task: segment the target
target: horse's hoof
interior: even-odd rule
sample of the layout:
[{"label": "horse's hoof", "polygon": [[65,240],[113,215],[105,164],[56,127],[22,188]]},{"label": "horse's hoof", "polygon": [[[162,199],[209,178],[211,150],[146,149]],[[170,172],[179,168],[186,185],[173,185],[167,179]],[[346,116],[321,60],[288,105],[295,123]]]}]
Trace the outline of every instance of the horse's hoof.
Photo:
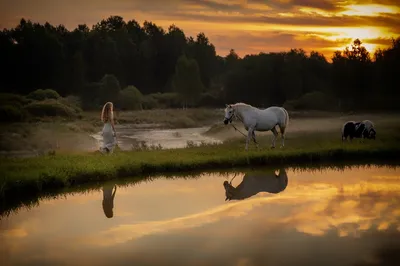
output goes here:
[{"label": "horse's hoof", "polygon": [[272,149],[273,149],[276,147],[274,146],[269,147]]}]

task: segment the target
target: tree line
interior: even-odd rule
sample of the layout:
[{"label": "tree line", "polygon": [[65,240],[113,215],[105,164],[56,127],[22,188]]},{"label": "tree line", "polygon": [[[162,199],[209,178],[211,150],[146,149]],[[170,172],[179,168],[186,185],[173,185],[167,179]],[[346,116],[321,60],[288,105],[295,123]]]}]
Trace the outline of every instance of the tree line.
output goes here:
[{"label": "tree line", "polygon": [[217,55],[215,47],[202,31],[195,38],[185,35],[183,30],[173,24],[166,30],[152,22],[146,21],[141,25],[135,20],[125,21],[121,16],[112,16],[97,23],[90,28],[84,24],[71,31],[61,25],[41,24],[22,19],[15,28],[3,29],[0,33],[0,61],[3,66],[0,88],[2,92],[26,95],[38,89],[52,89],[62,96],[74,95],[80,98],[85,109],[95,108],[107,101],[114,101],[124,108],[152,108],[162,101],[168,107],[191,106],[220,106],[225,103],[244,102],[261,107],[273,105],[284,105],[296,109],[338,109],[342,110],[357,109],[398,109],[400,73],[400,38],[394,39],[390,48],[377,50],[373,55],[367,51],[360,40],[356,39],[351,46],[342,51],[336,51],[330,63],[323,54],[313,51],[308,54],[302,49],[292,49],[286,52],[249,55],[240,58],[233,49],[225,56]]}]

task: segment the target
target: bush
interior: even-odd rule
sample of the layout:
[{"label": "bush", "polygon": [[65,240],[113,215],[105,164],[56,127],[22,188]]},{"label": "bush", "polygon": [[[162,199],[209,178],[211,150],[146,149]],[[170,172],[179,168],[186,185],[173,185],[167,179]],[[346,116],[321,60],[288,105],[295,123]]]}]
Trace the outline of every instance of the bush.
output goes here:
[{"label": "bush", "polygon": [[151,95],[146,95],[142,97],[142,108],[146,110],[158,108],[158,103],[156,99]]},{"label": "bush", "polygon": [[0,104],[1,106],[6,105],[14,106],[15,105],[22,106],[27,104],[31,101],[25,97],[21,95],[8,93],[0,93]]},{"label": "bush", "polygon": [[129,86],[119,92],[118,106],[123,110],[141,110],[142,108],[142,97],[143,97],[140,91],[134,86]]},{"label": "bush", "polygon": [[34,100],[41,101],[48,99],[59,99],[60,97],[60,95],[55,91],[51,89],[39,89],[29,93],[27,97]]},{"label": "bush", "polygon": [[75,117],[80,113],[78,112],[69,106],[68,106],[64,104],[59,101],[52,99],[48,99],[48,100],[32,102],[25,107],[25,109],[29,114],[40,117],[51,116],[74,117]]},{"label": "bush", "polygon": [[61,103],[72,108],[73,109],[78,113],[82,112],[81,103],[81,101],[79,97],[70,95],[71,96],[64,97],[66,98],[61,98],[59,99],[60,103]]},{"label": "bush", "polygon": [[83,89],[80,93],[81,107],[85,110],[97,109],[101,108],[101,104],[99,99],[97,95],[100,95],[101,90],[101,86],[102,86],[100,82],[93,82],[85,85]]},{"label": "bush", "polygon": [[337,108],[337,101],[335,98],[328,95],[322,92],[317,91],[313,92],[307,93],[295,100],[291,100],[284,103],[283,107],[289,110],[325,110],[333,110]]},{"label": "bush", "polygon": [[0,122],[19,122],[24,120],[26,116],[25,113],[25,112],[20,106],[6,105],[1,105],[0,108]]},{"label": "bush", "polygon": [[207,92],[208,93],[202,93],[199,101],[198,104],[199,107],[224,107],[225,105],[225,104],[222,99],[222,97],[219,97],[215,94]]},{"label": "bush", "polygon": [[101,80],[100,83],[100,92],[97,96],[98,99],[99,97],[100,102],[103,102],[103,104],[109,101],[112,102],[116,102],[118,99],[120,91],[121,90],[119,81],[116,77],[115,75],[105,74]]},{"label": "bush", "polygon": [[153,97],[157,102],[160,108],[178,108],[182,107],[182,104],[180,99],[179,94],[175,93],[156,93],[152,94],[149,94],[149,96]]}]

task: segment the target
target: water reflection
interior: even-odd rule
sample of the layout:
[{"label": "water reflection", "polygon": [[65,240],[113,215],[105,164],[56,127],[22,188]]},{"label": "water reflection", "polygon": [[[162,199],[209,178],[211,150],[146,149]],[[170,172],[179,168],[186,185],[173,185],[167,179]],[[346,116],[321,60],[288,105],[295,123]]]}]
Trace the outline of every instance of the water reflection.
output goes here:
[{"label": "water reflection", "polygon": [[396,266],[400,265],[400,247],[397,247],[389,245],[385,245],[377,249],[377,250],[373,255],[371,259],[360,262],[355,263],[354,266]]},{"label": "water reflection", "polygon": [[242,181],[239,185],[235,187],[231,184],[236,175],[230,182],[226,181],[222,182],[225,189],[226,200],[242,200],[253,196],[261,192],[266,192],[276,194],[281,192],[287,188],[288,182],[288,178],[285,168],[279,169],[279,174],[276,174],[276,171],[271,170],[267,171],[265,170],[260,172],[259,170],[246,173],[243,177]]},{"label": "water reflection", "polygon": [[[291,169],[281,169],[276,177],[272,170],[263,170],[239,174],[232,183],[240,183],[237,179],[243,176],[259,176],[269,180],[284,180],[264,187],[264,193],[258,193],[243,200],[224,201],[221,184],[228,177],[217,174],[205,174],[196,179],[172,179],[162,178],[128,187],[118,186],[118,197],[113,198],[118,211],[114,210],[113,219],[97,219],[105,214],[99,205],[105,193],[107,199],[116,194],[115,186],[107,186],[106,190],[70,196],[60,199],[42,201],[39,206],[28,211],[23,210],[0,221],[0,256],[2,265],[109,265],[111,260],[113,265],[266,265],[339,265],[344,266],[367,265],[398,265],[400,246],[400,170],[381,167],[347,169],[343,171],[331,170],[298,172]],[[285,186],[285,174],[290,177],[290,186]],[[228,174],[229,181],[235,174]],[[248,186],[243,177],[243,186]]]},{"label": "water reflection", "polygon": [[114,214],[113,215],[114,201],[115,195],[117,188],[118,187],[114,184],[108,184],[104,186],[103,186],[102,190],[103,192],[103,196],[102,205],[104,213],[107,218],[112,218]]}]

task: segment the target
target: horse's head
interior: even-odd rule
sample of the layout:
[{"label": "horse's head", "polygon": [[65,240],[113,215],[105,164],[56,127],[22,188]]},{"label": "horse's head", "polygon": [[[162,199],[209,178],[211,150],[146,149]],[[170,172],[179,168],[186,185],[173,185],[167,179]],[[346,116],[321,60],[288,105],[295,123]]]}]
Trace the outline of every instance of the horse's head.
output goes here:
[{"label": "horse's head", "polygon": [[234,195],[234,191],[235,189],[228,181],[224,181],[223,185],[225,189],[225,193],[226,197],[225,201],[230,200],[232,199]]},{"label": "horse's head", "polygon": [[230,105],[226,105],[226,107],[224,111],[225,113],[224,121],[223,121],[226,126],[229,123],[231,123],[234,116],[235,115],[233,107]]},{"label": "horse's head", "polygon": [[376,130],[373,128],[372,127],[369,131],[369,137],[370,139],[374,139],[375,141],[376,137]]}]

